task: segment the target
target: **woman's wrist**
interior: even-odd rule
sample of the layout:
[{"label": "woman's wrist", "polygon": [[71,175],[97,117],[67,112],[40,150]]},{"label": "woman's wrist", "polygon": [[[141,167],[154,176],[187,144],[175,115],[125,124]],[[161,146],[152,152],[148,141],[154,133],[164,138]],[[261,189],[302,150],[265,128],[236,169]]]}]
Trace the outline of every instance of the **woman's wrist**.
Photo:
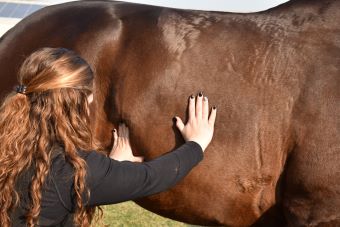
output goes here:
[{"label": "woman's wrist", "polygon": [[205,150],[205,149],[203,145],[199,142],[194,140],[189,140],[186,142],[190,142],[196,144],[196,146],[200,146],[199,147],[203,154]]}]

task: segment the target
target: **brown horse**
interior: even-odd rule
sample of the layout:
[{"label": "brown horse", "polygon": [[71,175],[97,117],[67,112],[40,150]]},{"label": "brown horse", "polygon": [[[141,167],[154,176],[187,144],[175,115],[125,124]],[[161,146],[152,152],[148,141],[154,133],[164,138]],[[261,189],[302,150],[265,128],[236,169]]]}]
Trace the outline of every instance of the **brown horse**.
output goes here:
[{"label": "brown horse", "polygon": [[178,146],[183,142],[171,119],[176,115],[186,118],[186,97],[191,93],[202,90],[219,109],[214,138],[205,155],[204,161],[197,167],[178,185],[166,192],[137,201],[142,206],[161,215],[194,224],[211,225],[246,226],[253,225],[340,226],[340,64],[340,0],[294,0],[289,3],[265,12],[250,14],[240,14],[188,11],[132,4],[103,1],[90,1],[69,3],[45,8],[25,19],[2,37],[0,44],[0,70],[2,98],[16,83],[16,72],[24,57],[40,47],[66,47],[77,51],[91,64],[95,73],[95,85],[92,124],[96,137],[109,148],[112,144],[111,131],[121,119],[126,121],[131,129],[132,148],[150,160]]}]

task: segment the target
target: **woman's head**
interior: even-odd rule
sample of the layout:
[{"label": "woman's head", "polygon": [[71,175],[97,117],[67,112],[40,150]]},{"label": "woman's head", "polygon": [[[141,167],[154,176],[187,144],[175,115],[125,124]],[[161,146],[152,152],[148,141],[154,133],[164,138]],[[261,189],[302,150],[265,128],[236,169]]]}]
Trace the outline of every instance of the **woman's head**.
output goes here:
[{"label": "woman's head", "polygon": [[0,217],[0,226],[7,226],[9,222],[9,213],[12,207],[18,204],[18,195],[14,187],[19,174],[32,165],[36,170],[31,184],[31,191],[32,207],[27,215],[27,219],[30,226],[36,223],[40,211],[41,189],[49,170],[53,153],[53,145],[59,142],[65,149],[65,158],[74,168],[74,188],[76,196],[76,208],[75,221],[82,226],[86,226],[91,218],[93,210],[85,209],[82,204],[81,196],[85,190],[85,182],[86,166],[84,160],[77,155],[77,148],[86,151],[100,148],[93,139],[90,127],[88,98],[91,94],[93,83],[93,74],[89,65],[74,52],[63,48],[44,48],[36,51],[26,58],[18,72],[18,83],[26,88],[21,93],[11,92],[5,99],[0,108],[0,164],[0,203],[7,213],[1,212]]},{"label": "woman's head", "polygon": [[83,90],[86,92],[91,92],[93,81],[93,74],[91,69],[85,60],[84,60],[74,52],[63,48],[42,48],[31,54],[23,63],[19,71],[18,77],[19,83],[25,85],[27,94],[54,90],[58,91],[58,89],[72,89]]},{"label": "woman's head", "polygon": [[[89,123],[89,109],[88,105],[92,95],[93,81],[93,73],[88,63],[73,51],[63,48],[43,48],[34,52],[25,59],[18,72],[18,80],[20,85],[25,87],[24,98],[20,93],[13,96],[19,96],[27,101],[27,106],[29,109],[29,115],[32,126],[36,119],[44,118],[48,124],[45,126],[60,126],[56,128],[49,128],[50,139],[54,141],[63,142],[61,133],[76,135],[73,142],[81,149],[86,149],[86,144],[81,144],[80,140],[87,141],[88,139],[82,138],[82,134]],[[82,129],[80,132],[72,132],[77,128]],[[65,132],[58,132],[58,128],[65,130]]]}]

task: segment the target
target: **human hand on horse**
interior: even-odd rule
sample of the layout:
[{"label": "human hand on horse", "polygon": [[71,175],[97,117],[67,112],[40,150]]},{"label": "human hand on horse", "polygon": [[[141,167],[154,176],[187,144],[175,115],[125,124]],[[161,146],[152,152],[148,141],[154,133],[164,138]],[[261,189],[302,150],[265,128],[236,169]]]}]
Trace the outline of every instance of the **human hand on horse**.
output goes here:
[{"label": "human hand on horse", "polygon": [[175,117],[176,121],[176,125],[186,142],[187,141],[193,141],[197,143],[201,146],[203,151],[204,151],[209,144],[211,142],[214,130],[214,125],[216,117],[216,113],[217,109],[214,105],[209,116],[209,105],[207,97],[203,96],[201,91],[196,98],[192,95],[190,96],[189,101],[189,108],[188,106],[189,113],[189,117],[188,122],[184,125],[183,121],[179,117]]},{"label": "human hand on horse", "polygon": [[143,162],[144,158],[140,156],[134,156],[131,147],[129,139],[129,130],[127,126],[123,123],[119,125],[118,133],[116,129],[113,130],[113,136],[114,140],[113,147],[110,153],[109,157],[118,161],[126,161],[139,162]]},{"label": "human hand on horse", "polygon": [[[214,125],[216,117],[216,107],[213,107],[209,117],[209,107],[208,98],[204,97],[202,93],[198,93],[200,94],[196,98],[192,95],[189,99],[189,117],[188,122],[184,125],[183,121],[179,117],[175,117],[176,121],[176,125],[186,142],[187,141],[193,141],[199,144],[204,151],[211,141],[212,139],[214,129]],[[118,134],[116,129],[113,133],[114,140],[114,144],[112,150],[110,154],[110,158],[120,161],[124,161],[124,160],[136,162],[142,162],[144,157],[137,157],[133,155],[129,140],[129,132],[128,127],[124,124],[120,124]]]}]

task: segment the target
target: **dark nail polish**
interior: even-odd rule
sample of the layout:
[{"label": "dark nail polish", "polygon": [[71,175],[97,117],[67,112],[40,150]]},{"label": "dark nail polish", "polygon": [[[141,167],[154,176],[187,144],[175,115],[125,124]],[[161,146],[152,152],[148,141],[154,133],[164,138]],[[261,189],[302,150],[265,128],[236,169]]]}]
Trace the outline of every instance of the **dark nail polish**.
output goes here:
[{"label": "dark nail polish", "polygon": [[203,93],[201,92],[199,92],[199,97],[202,97],[203,95]]},{"label": "dark nail polish", "polygon": [[194,99],[194,95],[192,95],[191,94],[190,99]]},{"label": "dark nail polish", "polygon": [[175,124],[177,122],[177,118],[175,117],[172,119]]},{"label": "dark nail polish", "polygon": [[116,132],[116,129],[113,129],[113,132]]},{"label": "dark nail polish", "polygon": [[212,108],[215,110],[218,108],[215,106]]}]

